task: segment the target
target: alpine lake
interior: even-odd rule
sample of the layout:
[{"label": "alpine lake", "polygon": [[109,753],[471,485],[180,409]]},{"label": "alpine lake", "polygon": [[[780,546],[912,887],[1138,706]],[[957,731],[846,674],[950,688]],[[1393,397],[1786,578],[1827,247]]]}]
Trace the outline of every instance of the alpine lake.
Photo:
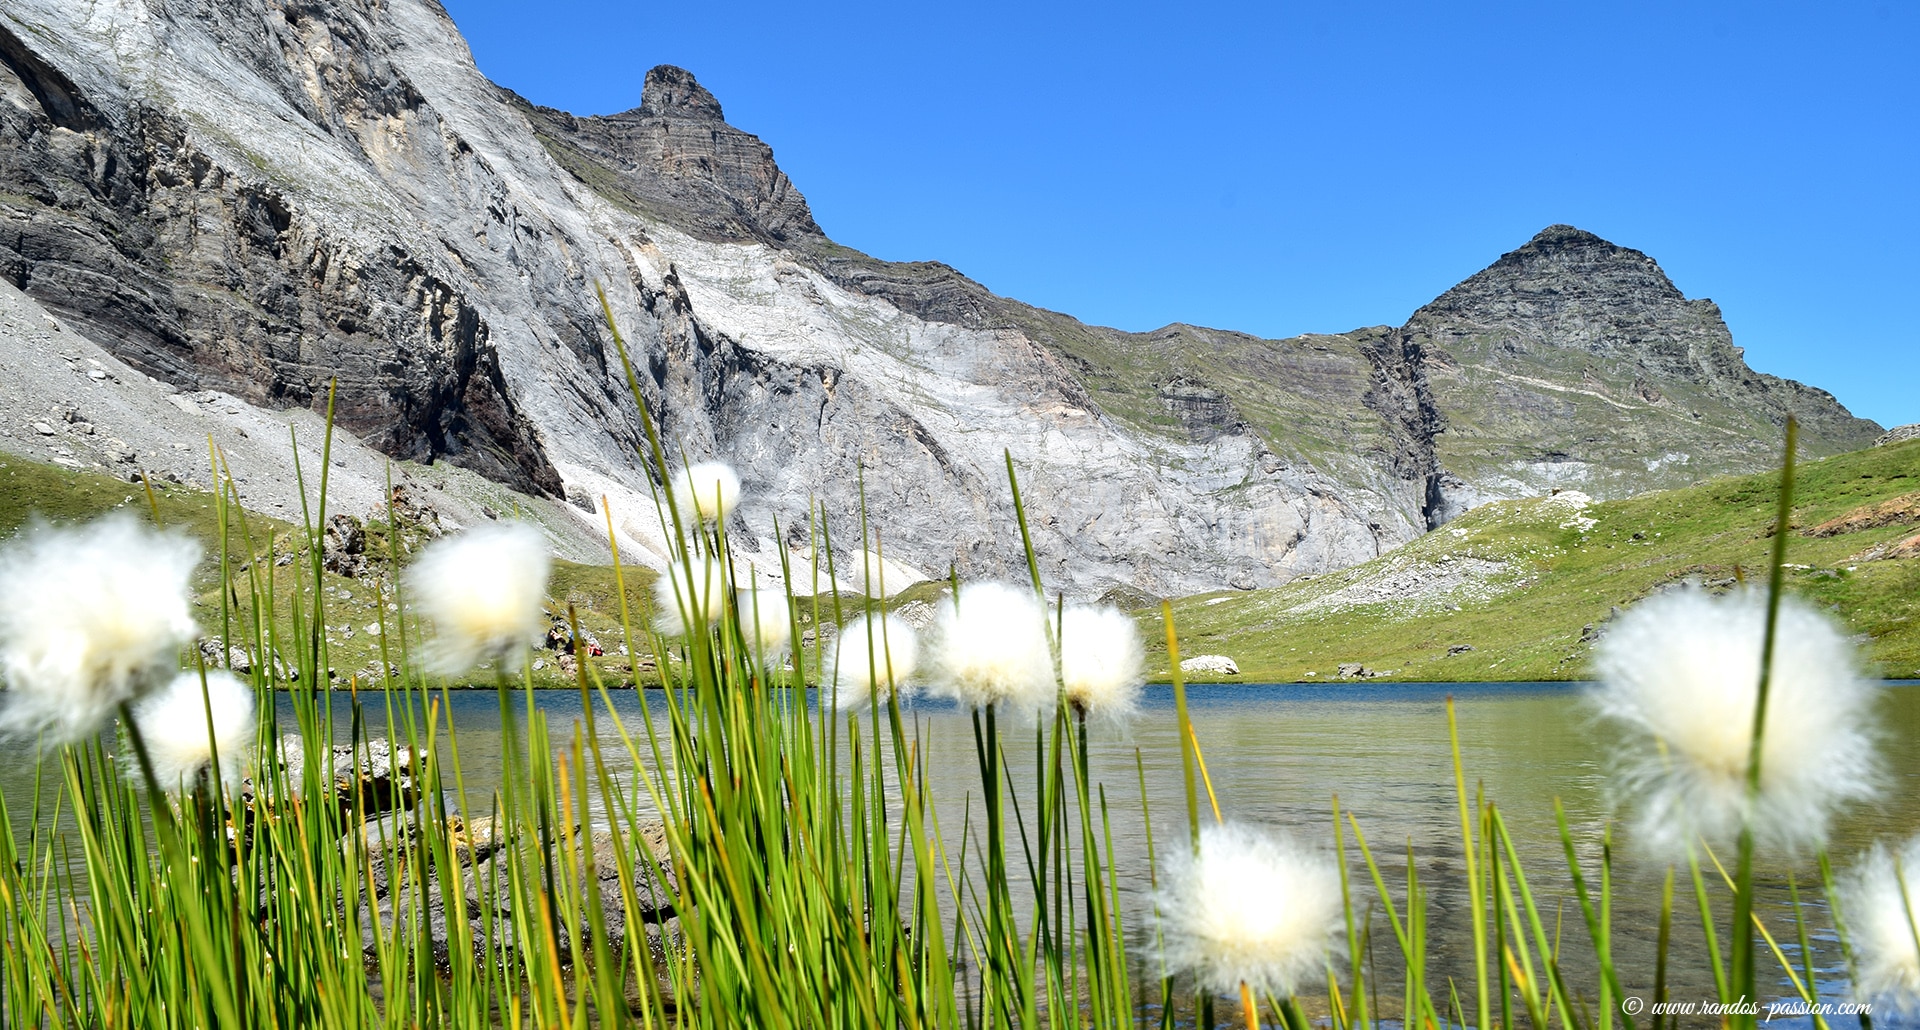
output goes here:
[{"label": "alpine lake", "polygon": [[[1186,687],[1189,711],[1213,791],[1226,818],[1280,830],[1331,852],[1334,846],[1334,804],[1359,822],[1396,906],[1403,906],[1409,855],[1428,896],[1429,980],[1442,997],[1449,977],[1467,997],[1474,979],[1469,907],[1462,878],[1461,817],[1448,734],[1446,700],[1454,699],[1467,788],[1500,806],[1548,931],[1559,939],[1570,984],[1594,984],[1592,950],[1555,817],[1555,800],[1563,807],[1591,891],[1598,892],[1601,837],[1612,825],[1614,948],[1625,992],[1651,1003],[1662,886],[1668,868],[1639,852],[1607,789],[1613,731],[1595,720],[1578,683],[1421,684],[1361,682],[1330,684],[1197,684]],[[1124,726],[1094,726],[1088,755],[1093,779],[1104,795],[1129,939],[1139,957],[1138,988],[1153,996],[1151,849],[1183,846],[1189,826],[1172,687],[1149,685],[1136,717]],[[1832,829],[1830,854],[1841,871],[1877,840],[1901,841],[1920,827],[1920,682],[1888,681],[1877,704],[1884,785],[1877,806],[1845,812]],[[909,734],[917,737],[942,836],[954,861],[969,818],[976,832],[965,847],[979,849],[980,775],[971,716],[945,701],[917,699],[902,707]],[[1812,855],[1761,863],[1759,914],[1788,960],[1803,966],[1791,897],[1797,888],[1822,1000],[1845,999],[1846,969]],[[492,689],[439,694],[456,736],[469,807],[482,815],[500,775],[503,740],[499,700]],[[1344,841],[1361,952],[1380,995],[1375,1012],[1396,1011],[1401,970],[1392,928],[1349,825]],[[1676,875],[1667,988],[1673,1001],[1711,1001],[1714,990],[1688,871]],[[1032,823],[1036,728],[1017,722],[1001,730],[1013,789],[1009,805]],[[583,710],[577,691],[543,690],[532,692],[556,751],[570,746]],[[643,704],[664,733],[662,694],[627,689],[608,696],[644,752]],[[31,758],[0,767],[0,783],[16,822],[31,810]],[[1796,997],[1792,985],[1762,942],[1760,1005]],[[603,757],[631,775],[626,749],[602,710],[597,721]],[[870,719],[837,722],[841,752],[850,728],[871,742]],[[1724,889],[1715,889],[1715,923],[1724,942],[1729,907]],[[1875,1014],[1875,1026],[1905,1025],[1892,1014]],[[528,694],[513,692],[521,726]],[[383,724],[375,703],[367,704],[368,723]],[[1783,1015],[1768,1025],[1809,1024]],[[338,730],[344,741],[349,717],[340,710]],[[1202,818],[1214,818],[1201,787]]]}]

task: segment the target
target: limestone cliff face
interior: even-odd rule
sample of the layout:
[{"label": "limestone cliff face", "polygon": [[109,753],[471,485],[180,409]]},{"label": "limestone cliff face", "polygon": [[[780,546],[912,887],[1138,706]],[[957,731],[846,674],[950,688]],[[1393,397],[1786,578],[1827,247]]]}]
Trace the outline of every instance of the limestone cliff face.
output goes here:
[{"label": "limestone cliff face", "polygon": [[1019,471],[1049,587],[1084,596],[1121,585],[1156,594],[1263,585],[1352,563],[1409,539],[1476,498],[1535,492],[1575,467],[1603,494],[1665,484],[1661,476],[1761,467],[1785,410],[1802,412],[1814,450],[1865,444],[1874,434],[1821,393],[1747,371],[1710,304],[1682,299],[1644,256],[1556,228],[1420,312],[1407,326],[1277,341],[1188,326],[1130,335],[997,297],[943,264],[885,264],[831,243],[763,142],[725,123],[719,102],[680,68],[649,71],[634,111],[584,118],[535,106],[484,80],[444,10],[430,0],[100,0],[12,0],[0,14],[0,274],[132,366],[182,388],[219,390],[263,405],[321,407],[336,379],[338,423],[388,454],[456,463],[521,490],[574,500],[583,522],[603,496],[641,554],[661,552],[634,403],[595,292],[601,288],[626,338],[642,393],[677,453],[734,461],[752,492],[735,525],[744,556],[768,571],[817,499],[856,567],[860,484],[887,556],[889,589],[921,574],[1012,575],[1024,562],[1004,477],[1007,453]]},{"label": "limestone cliff face", "polygon": [[[8,278],[143,371],[187,388],[216,388],[263,404],[324,406],[330,380],[339,377],[339,423],[402,457],[446,457],[527,490],[554,493],[561,484],[502,370],[495,326],[474,300],[471,279],[424,219],[403,216],[380,172],[445,172],[462,162],[457,141],[376,40],[379,29],[369,12],[222,5],[193,14],[129,3],[86,18],[75,4],[22,5],[0,15],[0,262]],[[432,154],[415,153],[411,142],[438,135]]]}]

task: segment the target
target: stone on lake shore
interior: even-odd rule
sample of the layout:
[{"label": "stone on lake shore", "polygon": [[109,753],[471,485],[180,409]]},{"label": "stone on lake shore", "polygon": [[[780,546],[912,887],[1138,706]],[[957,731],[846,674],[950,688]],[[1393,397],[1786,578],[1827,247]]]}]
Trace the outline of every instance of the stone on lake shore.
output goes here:
[{"label": "stone on lake shore", "polygon": [[1238,675],[1240,670],[1237,664],[1232,658],[1222,655],[1197,655],[1181,661],[1180,665],[1182,673],[1194,673],[1218,675]]}]

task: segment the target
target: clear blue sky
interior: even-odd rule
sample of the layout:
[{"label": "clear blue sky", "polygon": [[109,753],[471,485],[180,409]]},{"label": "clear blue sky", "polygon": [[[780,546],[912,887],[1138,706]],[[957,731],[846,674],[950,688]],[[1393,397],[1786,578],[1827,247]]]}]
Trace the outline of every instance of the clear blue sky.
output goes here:
[{"label": "clear blue sky", "polygon": [[1277,336],[1403,321],[1412,310],[1549,224],[1565,221],[1653,255],[1687,295],[1717,300],[1754,368],[1828,388],[1856,413],[1888,425],[1920,421],[1920,4],[1899,0],[1774,3],[1191,4],[845,4],[445,0],[488,76],[537,102],[587,115],[637,106],[644,70],[659,62],[686,66],[719,98],[731,123],[766,140],[834,239],[885,259],[946,261],[998,292],[1095,322],[1138,330],[1183,321]]}]

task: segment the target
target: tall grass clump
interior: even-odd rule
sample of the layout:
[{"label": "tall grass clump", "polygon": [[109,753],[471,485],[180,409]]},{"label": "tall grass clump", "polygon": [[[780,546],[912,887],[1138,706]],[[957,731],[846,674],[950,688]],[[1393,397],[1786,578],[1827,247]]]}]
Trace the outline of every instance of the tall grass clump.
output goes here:
[{"label": "tall grass clump", "polygon": [[[209,455],[218,482],[211,579],[194,586],[195,545],[134,519],[28,531],[0,551],[0,721],[37,759],[31,793],[0,797],[0,1018],[9,1026],[1013,1028],[1220,1025],[1635,1027],[1630,997],[1660,998],[1669,969],[1675,870],[1684,869],[1719,1000],[1755,999],[1764,960],[1815,1002],[1814,951],[1796,892],[1793,961],[1754,903],[1755,859],[1773,850],[1816,857],[1860,990],[1910,998],[1920,987],[1920,953],[1902,850],[1882,849],[1841,875],[1823,854],[1825,819],[1873,784],[1865,691],[1819,617],[1780,599],[1790,507],[1791,441],[1770,590],[1673,614],[1656,606],[1603,664],[1596,709],[1639,734],[1617,778],[1639,861],[1666,862],[1657,951],[1649,965],[1615,951],[1613,831],[1579,832],[1558,812],[1564,866],[1526,869],[1504,814],[1467,775],[1448,703],[1457,838],[1446,875],[1373,847],[1358,816],[1332,801],[1332,840],[1248,822],[1216,787],[1187,707],[1176,629],[1164,608],[1188,832],[1154,839],[1144,768],[1114,790],[1094,776],[1091,741],[1138,718],[1145,654],[1134,619],[1051,595],[1031,555],[1025,583],[952,582],[925,632],[887,610],[880,537],[808,510],[809,566],[754,569],[733,554],[727,527],[747,489],[725,464],[670,461],[610,315],[608,321],[642,420],[668,562],[649,590],[607,529],[629,670],[652,658],[664,688],[648,692],[588,660],[574,619],[576,722],[555,727],[535,698],[529,644],[548,628],[549,545],[532,523],[476,529],[414,549],[396,530],[376,580],[382,660],[373,680],[329,676],[325,456],[289,550],[245,512],[222,454]],[[463,776],[451,691],[478,683],[498,699],[502,771],[485,785]],[[970,727],[975,780],[932,784],[920,691],[952,699]],[[1821,782],[1770,743],[1784,718],[1801,730],[1824,717],[1851,773]],[[1432,963],[1436,892],[1462,913],[1466,954],[1446,969]],[[216,599],[220,647],[192,647],[194,592]],[[1115,830],[1145,832],[1148,860],[1136,868],[1116,858]],[[942,824],[935,791],[967,800],[959,825]],[[1635,665],[1641,655],[1688,656],[1709,645],[1711,662]],[[1024,540],[1026,517],[1011,457],[1007,479]],[[873,555],[856,571],[835,568],[838,553]]]}]

